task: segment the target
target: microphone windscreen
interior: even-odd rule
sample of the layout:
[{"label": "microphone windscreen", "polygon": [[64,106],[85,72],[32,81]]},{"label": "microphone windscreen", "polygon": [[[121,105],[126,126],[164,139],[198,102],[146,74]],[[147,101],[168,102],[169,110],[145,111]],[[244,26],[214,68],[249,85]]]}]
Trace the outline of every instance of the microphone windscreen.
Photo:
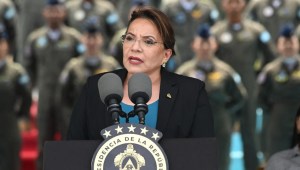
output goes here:
[{"label": "microphone windscreen", "polygon": [[129,96],[132,102],[135,103],[136,98],[139,97],[143,97],[146,103],[149,101],[152,95],[152,84],[151,80],[147,74],[143,73],[135,73],[130,79],[128,83],[128,90]]},{"label": "microphone windscreen", "polygon": [[113,73],[107,73],[105,74],[99,78],[98,83],[98,90],[100,95],[101,101],[105,104],[107,104],[108,100],[114,98],[112,99],[116,99],[120,103],[123,97],[123,87],[122,82],[119,76]]}]

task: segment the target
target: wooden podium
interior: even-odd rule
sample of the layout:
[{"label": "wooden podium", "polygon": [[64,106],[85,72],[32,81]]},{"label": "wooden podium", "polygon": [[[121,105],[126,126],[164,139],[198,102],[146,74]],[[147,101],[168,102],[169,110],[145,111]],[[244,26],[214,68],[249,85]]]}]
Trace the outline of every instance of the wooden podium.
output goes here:
[{"label": "wooden podium", "polygon": [[[159,143],[165,152],[169,163],[169,170],[218,170],[217,155],[217,147],[215,138],[177,138],[175,139],[162,139]],[[44,170],[91,170],[91,162],[94,153],[101,142],[102,141],[98,141],[93,140],[89,141],[47,141],[44,146]]]}]

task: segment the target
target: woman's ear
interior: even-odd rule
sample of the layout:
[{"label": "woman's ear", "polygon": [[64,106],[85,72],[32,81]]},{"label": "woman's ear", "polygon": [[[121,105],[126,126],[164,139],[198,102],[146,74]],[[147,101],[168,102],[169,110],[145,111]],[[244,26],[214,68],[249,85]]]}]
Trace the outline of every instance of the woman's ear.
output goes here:
[{"label": "woman's ear", "polygon": [[161,64],[166,63],[167,63],[170,58],[172,55],[172,50],[170,49],[165,49],[164,58],[163,59],[163,63]]}]

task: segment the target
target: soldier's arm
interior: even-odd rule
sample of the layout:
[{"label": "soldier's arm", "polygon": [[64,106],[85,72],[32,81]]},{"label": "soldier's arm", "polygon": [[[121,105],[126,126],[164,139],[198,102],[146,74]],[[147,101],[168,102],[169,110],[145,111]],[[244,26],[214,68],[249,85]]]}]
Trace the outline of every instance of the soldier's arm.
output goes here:
[{"label": "soldier's arm", "polygon": [[72,107],[75,101],[74,100],[74,91],[73,82],[74,78],[71,68],[68,67],[71,65],[67,65],[65,69],[62,72],[59,79],[59,85],[57,95],[57,100],[59,105],[63,105],[68,107]]},{"label": "soldier's arm", "polygon": [[32,102],[30,86],[30,79],[28,75],[24,69],[20,66],[18,76],[17,74],[16,83],[16,89],[18,97],[18,98],[20,101],[20,106],[18,110],[17,109],[17,114],[19,118],[24,120],[27,121],[29,120],[29,115],[31,103]]},{"label": "soldier's arm", "polygon": [[269,100],[269,96],[271,93],[271,88],[272,90],[271,83],[271,78],[267,71],[263,70],[259,75],[257,79],[258,87],[258,97],[257,99],[258,107],[262,109],[264,114],[269,112],[269,108],[271,107],[271,104]]},{"label": "soldier's arm", "polygon": [[29,37],[25,45],[25,47],[23,56],[23,65],[28,73],[29,74],[32,86],[33,87],[37,86],[36,85],[36,81],[37,67],[37,61],[34,50],[33,45],[34,41]]},{"label": "soldier's arm", "polygon": [[228,103],[226,103],[226,106],[230,113],[235,114],[242,109],[246,102],[247,98],[247,93],[245,88],[243,84],[242,83],[241,78],[238,74],[234,72],[228,78],[226,82],[226,90],[228,95],[230,95],[230,99]]},{"label": "soldier's arm", "polygon": [[276,58],[276,49],[271,37],[270,33],[265,30],[262,30],[259,35],[258,40],[258,46],[262,55],[262,59],[261,68],[256,71],[260,72],[263,67],[268,63],[272,61]]}]

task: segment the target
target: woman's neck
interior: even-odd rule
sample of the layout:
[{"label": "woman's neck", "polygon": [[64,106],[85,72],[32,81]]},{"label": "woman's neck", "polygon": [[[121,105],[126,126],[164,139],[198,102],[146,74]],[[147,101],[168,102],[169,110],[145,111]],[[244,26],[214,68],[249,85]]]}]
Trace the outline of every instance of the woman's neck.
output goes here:
[{"label": "woman's neck", "polygon": [[[159,74],[155,74],[147,75],[150,77],[152,84],[152,95],[150,99],[147,103],[148,104],[150,104],[158,100],[159,98],[160,88],[161,78],[160,71]],[[134,103],[132,103],[129,97],[128,90],[128,82],[130,78],[131,78],[133,74],[129,74],[129,72],[125,80],[124,85],[124,96],[122,102],[127,104],[134,105]]]}]

